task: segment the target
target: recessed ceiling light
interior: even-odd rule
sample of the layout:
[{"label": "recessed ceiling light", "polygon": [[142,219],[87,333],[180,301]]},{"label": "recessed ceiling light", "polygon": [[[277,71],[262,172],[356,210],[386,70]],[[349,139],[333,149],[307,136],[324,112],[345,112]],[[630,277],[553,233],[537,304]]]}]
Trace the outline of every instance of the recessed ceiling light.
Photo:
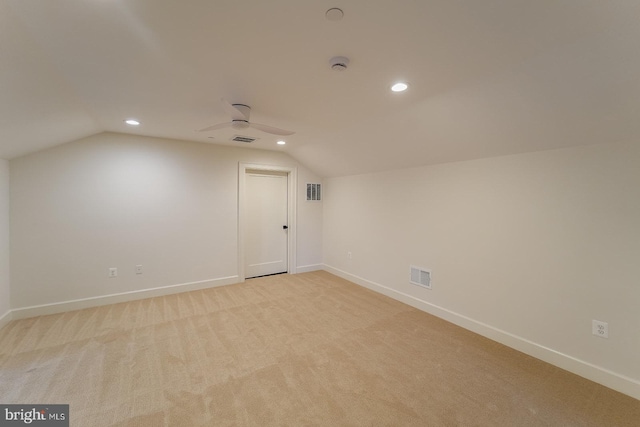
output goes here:
[{"label": "recessed ceiling light", "polygon": [[398,82],[391,86],[391,90],[394,92],[400,92],[404,91],[408,88],[408,84],[403,82]]},{"label": "recessed ceiling light", "polygon": [[140,125],[140,122],[138,120],[132,119],[127,119],[123,121],[128,125],[132,126],[136,126]]},{"label": "recessed ceiling light", "polygon": [[278,143],[276,144],[280,145],[284,145],[287,143],[283,140],[280,140],[276,142]]}]

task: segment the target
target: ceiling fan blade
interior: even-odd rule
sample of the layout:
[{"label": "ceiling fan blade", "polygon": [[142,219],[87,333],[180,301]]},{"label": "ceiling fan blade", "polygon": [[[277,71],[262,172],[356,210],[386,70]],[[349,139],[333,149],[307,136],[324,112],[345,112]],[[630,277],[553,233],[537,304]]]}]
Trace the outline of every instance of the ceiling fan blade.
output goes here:
[{"label": "ceiling fan blade", "polygon": [[241,120],[248,121],[249,119],[248,115],[244,112],[237,108],[232,104],[224,98],[221,98],[222,103],[225,110],[232,118],[232,120]]},{"label": "ceiling fan blade", "polygon": [[265,125],[256,123],[250,123],[250,127],[257,129],[270,134],[285,136],[294,134],[295,132],[290,131],[281,129],[278,128]]},{"label": "ceiling fan blade", "polygon": [[219,129],[232,126],[231,125],[231,123],[222,123],[214,125],[198,130],[198,132],[205,132]]}]

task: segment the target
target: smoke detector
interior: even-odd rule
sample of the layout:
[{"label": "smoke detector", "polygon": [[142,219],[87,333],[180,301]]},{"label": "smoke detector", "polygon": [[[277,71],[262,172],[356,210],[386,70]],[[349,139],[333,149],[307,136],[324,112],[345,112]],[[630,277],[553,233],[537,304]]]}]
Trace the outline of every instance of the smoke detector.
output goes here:
[{"label": "smoke detector", "polygon": [[331,57],[330,64],[332,69],[336,71],[342,71],[346,70],[349,63],[349,59],[345,57],[341,56],[337,56],[332,58]]},{"label": "smoke detector", "polygon": [[344,13],[341,9],[337,8],[332,8],[328,10],[327,11],[325,15],[327,20],[332,21],[339,21],[343,19]]}]

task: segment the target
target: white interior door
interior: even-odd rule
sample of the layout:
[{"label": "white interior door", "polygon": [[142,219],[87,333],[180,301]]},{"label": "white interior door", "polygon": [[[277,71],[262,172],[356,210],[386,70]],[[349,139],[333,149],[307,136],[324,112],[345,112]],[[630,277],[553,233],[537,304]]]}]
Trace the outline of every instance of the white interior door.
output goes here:
[{"label": "white interior door", "polygon": [[245,200],[246,223],[245,240],[245,277],[248,278],[279,273],[288,272],[288,220],[287,216],[288,208],[288,177],[286,173],[261,171],[248,171],[246,175]]}]

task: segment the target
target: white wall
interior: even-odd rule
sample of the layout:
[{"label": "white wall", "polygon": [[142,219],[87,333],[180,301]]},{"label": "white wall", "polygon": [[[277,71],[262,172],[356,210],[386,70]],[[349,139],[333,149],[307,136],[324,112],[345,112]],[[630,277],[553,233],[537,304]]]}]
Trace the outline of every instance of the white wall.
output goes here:
[{"label": "white wall", "polygon": [[[319,179],[285,153],[118,134],[105,133],[11,160],[11,214],[12,252],[11,265],[12,307],[16,316],[37,314],[43,311],[21,310],[29,307],[192,283],[203,286],[236,282],[238,274],[237,253],[238,162],[297,167],[299,195],[304,194],[304,182]],[[297,223],[297,258],[300,265],[321,264],[322,206],[305,203],[300,196]],[[108,267],[118,267],[118,278],[107,278]],[[143,264],[144,273],[136,276],[134,267]],[[84,305],[97,304],[94,299]]]},{"label": "white wall", "polygon": [[[640,254],[640,145],[609,144],[526,154],[325,180],[324,223],[324,263],[334,272],[580,374],[640,398],[640,281],[638,273]],[[432,291],[409,284],[409,265],[432,269],[433,287]],[[597,338],[591,334],[592,318],[608,322],[610,339]]]},{"label": "white wall", "polygon": [[0,159],[0,328],[9,320],[10,314],[10,271],[9,232],[9,164],[6,160]]}]

